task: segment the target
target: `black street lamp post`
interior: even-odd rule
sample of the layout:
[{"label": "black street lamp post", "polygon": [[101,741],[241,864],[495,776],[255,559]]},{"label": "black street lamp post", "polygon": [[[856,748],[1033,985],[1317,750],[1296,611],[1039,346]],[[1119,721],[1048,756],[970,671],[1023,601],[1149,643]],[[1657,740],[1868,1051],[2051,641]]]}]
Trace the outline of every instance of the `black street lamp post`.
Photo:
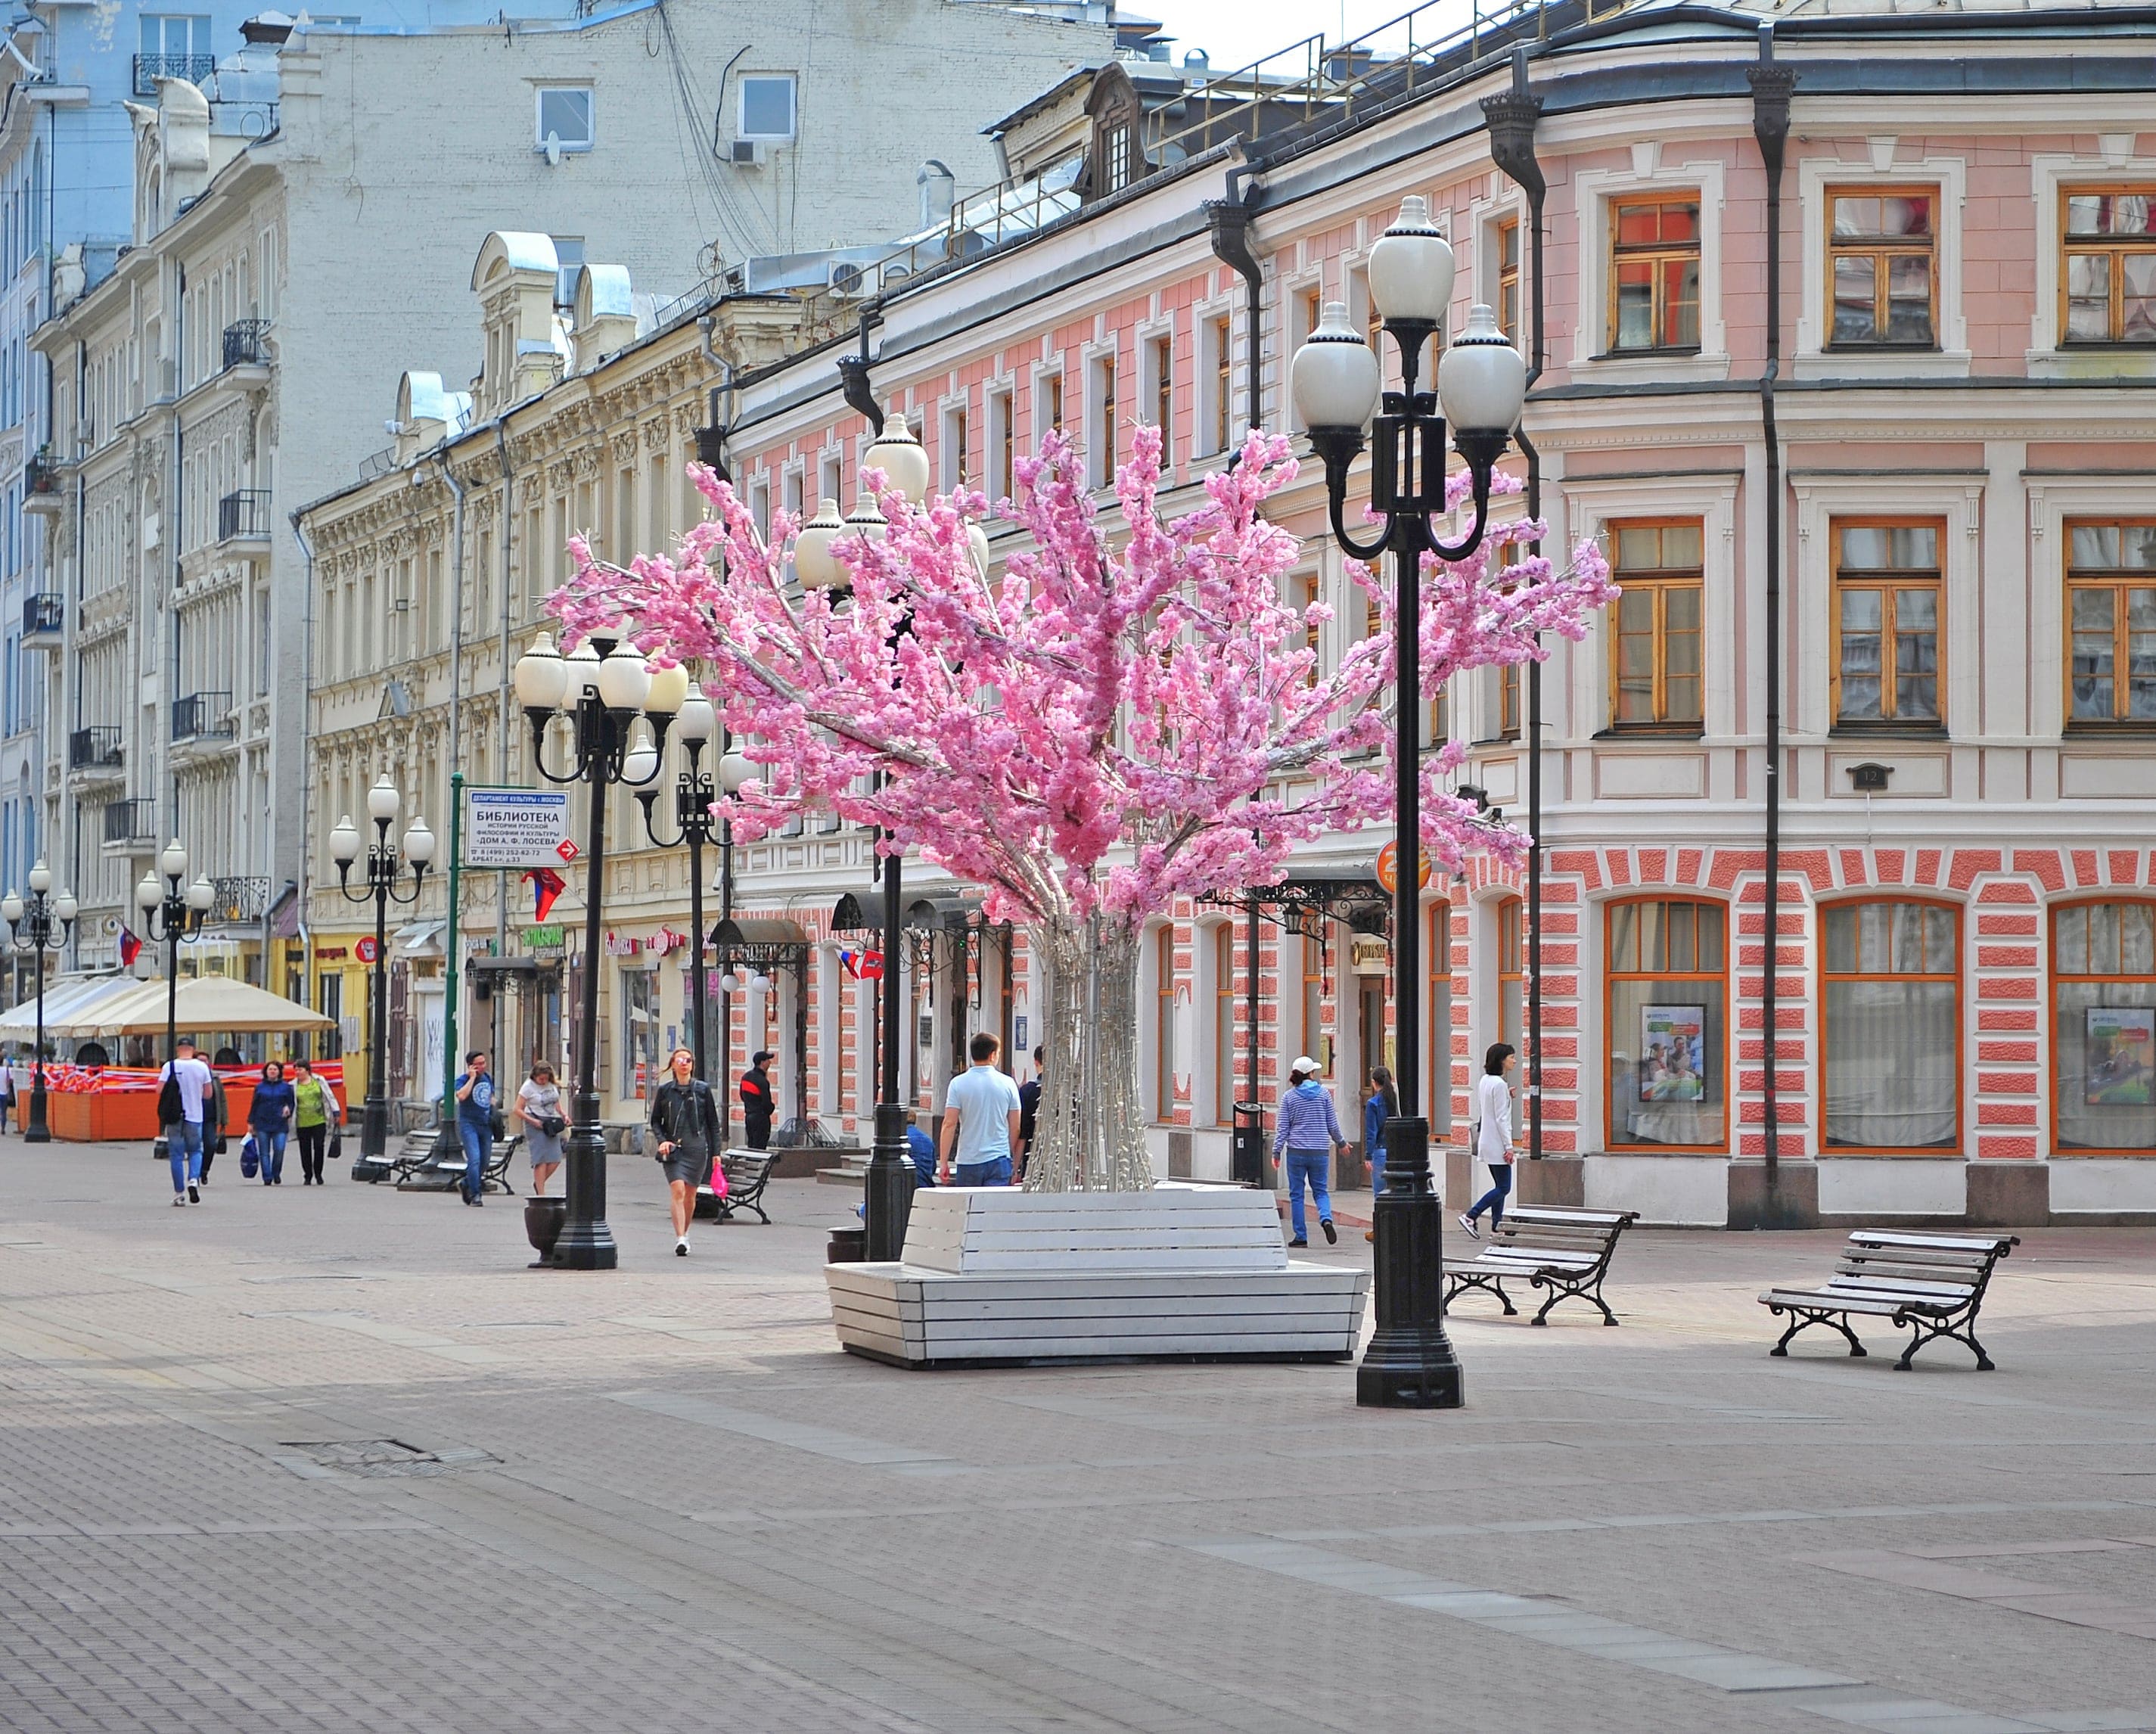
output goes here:
[{"label": "black street lamp post", "polygon": [[[136,887],[135,900],[144,922],[144,938],[167,949],[167,1022],[165,1062],[168,1069],[176,1063],[178,948],[181,941],[199,934],[214,900],[214,890],[208,878],[198,876],[190,885],[187,880],[188,852],[175,836],[159,854],[156,870],[146,871]],[[161,889],[158,880],[161,872],[166,883]]]},{"label": "black street lamp post", "polygon": [[[586,922],[571,1131],[565,1147],[567,1166],[566,1216],[551,1258],[556,1269],[610,1270],[618,1266],[619,1251],[605,1218],[606,1156],[599,1116],[597,1068],[606,803],[611,787],[646,787],[659,777],[666,733],[687,701],[690,685],[685,667],[653,668],[632,644],[613,637],[589,637],[565,659],[544,634],[516,665],[515,685],[531,729],[534,763],[550,783],[585,783],[588,793],[588,834],[585,852]],[[566,709],[574,735],[575,768],[558,776],[544,762],[548,726]]]},{"label": "black street lamp post", "polygon": [[[1386,1188],[1373,1203],[1375,1334],[1358,1372],[1357,1401],[1365,1406],[1450,1408],[1462,1402],[1460,1367],[1442,1325],[1441,1208],[1430,1177],[1428,1121],[1420,1110],[1420,734],[1419,574],[1424,553],[1454,561],[1471,555],[1485,535],[1492,467],[1507,443],[1524,399],[1524,362],[1498,331],[1487,306],[1475,305],[1464,333],[1443,355],[1434,392],[1417,389],[1421,357],[1450,306],[1455,265],[1449,245],[1429,221],[1424,198],[1410,197],[1368,260],[1369,292],[1400,355],[1401,389],[1382,393],[1380,362],[1348,321],[1345,305],[1332,302],[1291,365],[1291,386],[1298,413],[1324,466],[1332,533],[1343,551],[1361,560],[1394,556],[1397,661],[1395,737],[1397,880],[1391,940],[1399,1114],[1385,1125]],[[1447,512],[1446,418],[1473,483],[1473,523],[1456,545],[1439,541],[1430,520]],[[1349,467],[1363,451],[1375,409],[1369,504],[1383,526],[1368,541],[1358,541],[1345,526]]]},{"label": "black street lamp post", "polygon": [[[415,904],[434,850],[434,839],[423,817],[415,816],[403,838],[402,859],[388,840],[401,798],[386,772],[369,791],[367,803],[376,834],[367,852],[367,886],[356,892],[348,880],[361,847],[361,834],[349,815],[343,816],[331,834],[331,852],[337,868],[341,892],[348,902],[375,904],[374,954],[371,961],[368,1074],[362,1126],[360,1161],[375,1164],[385,1161],[388,1133],[388,1106],[386,1091],[388,1009],[387,911],[391,903]],[[400,895],[396,888],[401,870],[408,864],[413,874],[409,890]]]},{"label": "black street lamp post", "polygon": [[49,1142],[47,1090],[44,1069],[45,954],[49,951],[57,953],[68,943],[77,913],[76,900],[64,890],[55,898],[49,896],[53,875],[42,857],[31,870],[28,880],[31,894],[28,901],[11,890],[0,902],[0,915],[8,922],[11,939],[18,948],[33,951],[36,960],[35,1013],[36,1031],[29,1116],[22,1133],[26,1142]]}]

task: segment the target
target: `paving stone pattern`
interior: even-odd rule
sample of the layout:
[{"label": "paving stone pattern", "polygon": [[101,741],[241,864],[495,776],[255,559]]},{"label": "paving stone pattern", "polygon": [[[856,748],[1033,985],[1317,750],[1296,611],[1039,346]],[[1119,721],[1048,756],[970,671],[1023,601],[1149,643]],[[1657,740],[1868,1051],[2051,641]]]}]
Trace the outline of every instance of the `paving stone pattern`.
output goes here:
[{"label": "paving stone pattern", "polygon": [[[1465,1311],[1453,1323],[1471,1403],[1445,1415],[1358,1412],[1348,1367],[1156,1367],[908,1375],[835,1352],[819,1262],[845,1195],[802,1182],[773,1188],[774,1226],[702,1227],[689,1259],[672,1258],[660,1185],[648,1163],[614,1163],[615,1273],[531,1271],[516,1200],[468,1211],[444,1196],[220,1183],[184,1213],[139,1148],[24,1146],[5,1138],[0,1162],[0,1729],[185,1731],[893,1731],[893,1734],[1235,1734],[1878,1729],[1887,1734],[2156,1729],[2156,1231],[2033,1231],[1994,1282],[1984,1333],[2001,1370],[1982,1376],[1949,1344],[1905,1373],[1805,1344],[1775,1362],[1759,1289],[1825,1270],[1835,1237],[1635,1232],[1608,1285],[1625,1328],[1558,1316],[1547,1330]],[[1357,1236],[1326,1257],[1368,1258]]]}]

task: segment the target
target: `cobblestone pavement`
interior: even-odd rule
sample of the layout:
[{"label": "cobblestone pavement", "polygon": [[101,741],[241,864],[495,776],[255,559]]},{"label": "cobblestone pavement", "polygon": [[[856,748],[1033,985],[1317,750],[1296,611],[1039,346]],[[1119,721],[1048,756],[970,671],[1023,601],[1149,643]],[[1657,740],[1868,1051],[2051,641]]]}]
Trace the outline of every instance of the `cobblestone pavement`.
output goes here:
[{"label": "cobblestone pavement", "polygon": [[1910,1374],[1816,1347],[1771,1361],[1764,1283],[1825,1275],[1835,1236],[1635,1233],[1609,1285],[1622,1331],[1580,1308],[1536,1331],[1471,1300],[1453,1322],[1471,1403],[1445,1415],[1357,1411],[1350,1368],[1209,1366],[907,1375],[834,1351],[819,1275],[824,1230],[850,1211],[844,1192],[801,1182],[773,1188],[776,1226],[706,1228],[676,1259],[651,1166],[616,1162],[617,1273],[529,1271],[517,1207],[355,1186],[260,1188],[223,1162],[201,1207],[172,1210],[162,1171],[136,1147],[26,1147],[8,1137],[0,1162],[0,1727],[41,1730],[662,1731],[1264,1734],[1296,1731],[1881,1731],[1905,1734],[2156,1728],[2156,1233],[2032,1231],[1998,1279],[1983,1332],[2000,1370],[1979,1376],[1954,1345],[1935,1347]]}]

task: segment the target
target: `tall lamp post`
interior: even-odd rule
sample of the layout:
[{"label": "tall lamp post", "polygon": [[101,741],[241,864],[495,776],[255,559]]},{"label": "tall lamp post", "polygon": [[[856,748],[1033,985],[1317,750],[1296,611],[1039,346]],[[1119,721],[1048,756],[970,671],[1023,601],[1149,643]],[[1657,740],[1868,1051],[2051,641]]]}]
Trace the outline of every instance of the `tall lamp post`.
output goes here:
[{"label": "tall lamp post", "polygon": [[[136,902],[144,921],[144,936],[153,943],[163,944],[167,950],[167,1018],[166,1063],[168,1067],[176,1062],[178,947],[181,941],[198,935],[214,900],[214,890],[208,878],[198,876],[190,885],[186,880],[190,859],[187,849],[175,836],[159,854],[156,870],[146,871],[136,889]],[[161,872],[166,885],[158,885]]]},{"label": "tall lamp post", "polygon": [[71,893],[64,890],[56,899],[49,897],[54,875],[41,857],[27,876],[31,895],[28,901],[11,890],[0,902],[0,912],[9,926],[11,939],[18,948],[32,950],[36,956],[36,1034],[29,1117],[23,1134],[25,1142],[49,1142],[47,1090],[44,1070],[45,952],[62,951],[70,937],[78,905]]},{"label": "tall lamp post", "polygon": [[[688,767],[678,777],[675,789],[675,839],[660,838],[653,813],[660,791],[654,787],[639,791],[635,797],[642,808],[645,834],[656,847],[667,850],[686,844],[689,852],[692,956],[689,1025],[696,1077],[706,1079],[705,936],[702,917],[702,853],[721,823],[711,812],[717,793],[713,779],[701,770],[701,753],[716,732],[716,711],[696,683],[690,683],[672,728],[688,752]],[[720,765],[721,781],[726,769],[723,756]]]},{"label": "tall lamp post", "polygon": [[[633,645],[610,637],[590,637],[564,659],[543,633],[515,667],[515,685],[531,730],[534,762],[550,783],[586,783],[589,799],[583,975],[577,1039],[577,1080],[566,1152],[568,1172],[565,1220],[552,1257],[557,1269],[616,1269],[619,1255],[605,1218],[606,1165],[596,1078],[607,798],[611,787],[643,787],[658,778],[666,733],[687,701],[690,685],[686,667],[653,668]],[[565,708],[573,726],[575,759],[573,770],[558,776],[544,762],[548,728]]]},{"label": "tall lamp post", "polygon": [[[1358,1372],[1357,1401],[1365,1406],[1450,1408],[1461,1403],[1460,1369],[1442,1325],[1441,1211],[1430,1175],[1428,1123],[1420,1104],[1419,762],[1420,732],[1419,573],[1424,553],[1456,561],[1472,553],[1485,536],[1492,467],[1507,444],[1524,401],[1525,367],[1484,305],[1475,305],[1462,335],[1442,356],[1435,392],[1417,389],[1421,353],[1450,306],[1455,266],[1450,247],[1429,221],[1424,199],[1410,196],[1367,262],[1370,294],[1400,355],[1401,389],[1381,393],[1380,361],[1348,321],[1344,304],[1326,304],[1319,326],[1294,357],[1290,380],[1298,414],[1324,467],[1332,529],[1341,548],[1362,561],[1393,555],[1398,653],[1395,732],[1397,879],[1392,947],[1399,1113],[1385,1125],[1386,1190],[1373,1203],[1375,1334]],[[1460,542],[1446,545],[1434,533],[1430,517],[1447,512],[1445,461],[1447,418],[1473,483],[1473,522]],[[1382,527],[1367,541],[1347,530],[1348,474],[1376,419],[1368,501]]]},{"label": "tall lamp post", "polygon": [[[377,1163],[385,1160],[388,1132],[388,1106],[386,1093],[388,1005],[387,911],[391,903],[410,905],[417,901],[436,843],[423,817],[415,816],[403,835],[402,860],[389,836],[401,801],[399,793],[385,772],[367,793],[367,810],[375,829],[375,840],[367,847],[365,888],[355,891],[349,880],[361,848],[361,832],[346,814],[331,832],[330,844],[342,895],[350,903],[375,902],[376,917],[370,996],[368,1076],[362,1126],[360,1161]],[[396,886],[403,866],[411,870],[410,889],[400,895]]]}]

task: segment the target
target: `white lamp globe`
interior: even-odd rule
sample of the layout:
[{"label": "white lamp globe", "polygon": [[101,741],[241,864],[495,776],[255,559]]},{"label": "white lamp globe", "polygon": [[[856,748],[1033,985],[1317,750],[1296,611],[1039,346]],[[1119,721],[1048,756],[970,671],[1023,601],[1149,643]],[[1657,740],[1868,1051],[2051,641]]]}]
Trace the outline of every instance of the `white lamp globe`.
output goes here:
[{"label": "white lamp globe", "polygon": [[54,903],[54,912],[63,923],[72,923],[78,917],[79,904],[69,890],[64,890]]},{"label": "white lamp globe", "polygon": [[162,900],[162,893],[155,873],[146,871],[136,887],[135,900],[139,908],[145,912],[155,910]]},{"label": "white lamp globe", "polygon": [[711,740],[717,729],[715,708],[703,694],[700,685],[691,681],[687,687],[674,726],[674,734],[685,744],[700,746]]},{"label": "white lamp globe", "polygon": [[793,546],[794,574],[804,588],[825,589],[844,582],[844,573],[831,554],[832,543],[845,528],[836,501],[828,498],[819,500],[817,513],[798,531]]},{"label": "white lamp globe", "polygon": [[737,749],[727,752],[721,757],[718,769],[720,786],[726,794],[737,794],[757,776],[757,767],[744,753]]},{"label": "white lamp globe", "polygon": [[550,711],[561,707],[567,695],[570,672],[554,645],[551,635],[542,631],[515,666],[514,680],[519,702],[529,710]]},{"label": "white lamp globe", "polygon": [[53,875],[44,859],[40,857],[28,875],[28,886],[33,895],[42,895],[49,892],[53,882]]},{"label": "white lamp globe", "polygon": [[1362,336],[1350,326],[1344,302],[1325,302],[1319,324],[1294,357],[1291,368],[1291,388],[1297,415],[1306,429],[1359,429],[1369,423],[1380,395],[1380,365]]},{"label": "white lamp globe", "polygon": [[370,789],[367,797],[367,808],[371,818],[380,824],[393,822],[397,814],[400,798],[398,791],[385,772]]},{"label": "white lamp globe", "polygon": [[598,685],[600,700],[609,710],[633,711],[641,708],[651,685],[651,676],[642,654],[624,639],[600,663],[598,673]]},{"label": "white lamp globe", "polygon": [[759,971],[750,977],[747,982],[748,990],[753,993],[762,993],[767,992],[771,986],[770,977]]},{"label": "white lamp globe", "polygon": [[161,853],[158,860],[159,869],[167,879],[175,880],[184,878],[188,864],[187,851],[177,839],[174,837]]},{"label": "white lamp globe", "polygon": [[408,863],[424,868],[430,864],[435,853],[436,839],[423,817],[415,817],[406,831],[403,841],[403,852]]},{"label": "white lamp globe", "polygon": [[966,525],[967,539],[978,573],[984,582],[988,576],[991,557],[989,540],[985,528],[976,520],[968,519]]},{"label": "white lamp globe", "polygon": [[1455,258],[1448,242],[1430,221],[1425,198],[1419,194],[1404,197],[1398,218],[1373,247],[1367,264],[1371,299],[1383,319],[1440,324],[1450,305],[1455,275]]},{"label": "white lamp globe", "polygon": [[649,715],[674,716],[681,710],[691,685],[686,665],[677,663],[667,667],[649,664],[650,681],[643,705]]},{"label": "white lamp globe", "polygon": [[588,637],[564,659],[566,675],[566,703],[572,705],[580,702],[583,696],[596,693],[600,660],[597,649]]},{"label": "white lamp globe", "polygon": [[1508,435],[1518,422],[1524,400],[1527,372],[1523,358],[1497,327],[1491,307],[1476,303],[1458,340],[1447,349],[1439,365],[1439,391],[1445,415],[1457,433]]},{"label": "white lamp globe", "polygon": [[722,991],[729,994],[740,991],[742,984],[740,977],[731,970],[721,975],[719,984]]},{"label": "white lamp globe", "polygon": [[360,834],[349,815],[344,815],[330,835],[330,848],[332,859],[340,865],[349,865],[357,859],[361,847]]},{"label": "white lamp globe", "polygon": [[186,896],[189,909],[199,914],[208,912],[216,899],[213,884],[205,877],[198,876],[189,888]]},{"label": "white lamp globe", "polygon": [[649,781],[655,776],[659,763],[659,756],[648,724],[639,719],[630,746],[624,759],[623,775],[625,781],[633,784],[640,784]]},{"label": "white lamp globe", "polygon": [[931,475],[929,459],[911,431],[902,411],[891,413],[882,429],[861,459],[865,469],[882,469],[890,485],[897,489],[909,503],[919,505],[927,494]]},{"label": "white lamp globe", "polygon": [[20,922],[25,912],[25,905],[22,897],[11,889],[3,899],[0,899],[0,916],[12,926]]},{"label": "white lamp globe", "polygon": [[[888,526],[880,506],[873,497],[864,490],[844,521],[844,534],[846,538],[860,536],[871,541],[880,541],[886,536]],[[842,569],[841,582],[845,582]]]}]

